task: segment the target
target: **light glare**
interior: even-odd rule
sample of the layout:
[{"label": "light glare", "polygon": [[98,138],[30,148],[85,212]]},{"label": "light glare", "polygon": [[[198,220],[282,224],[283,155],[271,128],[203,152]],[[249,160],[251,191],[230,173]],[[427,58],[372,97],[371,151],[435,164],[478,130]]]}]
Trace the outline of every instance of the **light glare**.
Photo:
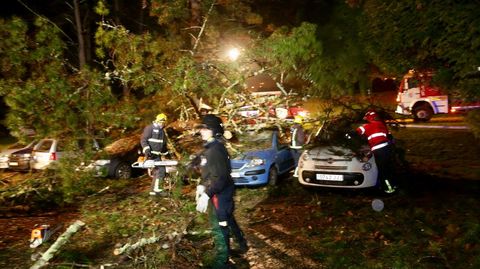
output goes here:
[{"label": "light glare", "polygon": [[237,60],[240,54],[240,53],[239,49],[235,48],[233,48],[229,50],[227,56],[228,54],[228,58],[233,61]]}]

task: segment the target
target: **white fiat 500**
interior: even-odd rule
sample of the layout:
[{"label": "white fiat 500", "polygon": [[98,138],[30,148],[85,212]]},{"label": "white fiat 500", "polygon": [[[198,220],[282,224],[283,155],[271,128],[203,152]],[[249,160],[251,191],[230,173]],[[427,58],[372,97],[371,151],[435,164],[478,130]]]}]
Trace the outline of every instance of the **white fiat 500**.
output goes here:
[{"label": "white fiat 500", "polygon": [[300,157],[297,169],[299,183],[309,186],[344,188],[365,188],[374,187],[377,183],[377,178],[378,172],[374,157],[369,148],[359,136],[351,135],[353,136],[346,135],[345,129],[340,128],[340,130],[325,132],[320,132],[313,143],[306,148]]}]

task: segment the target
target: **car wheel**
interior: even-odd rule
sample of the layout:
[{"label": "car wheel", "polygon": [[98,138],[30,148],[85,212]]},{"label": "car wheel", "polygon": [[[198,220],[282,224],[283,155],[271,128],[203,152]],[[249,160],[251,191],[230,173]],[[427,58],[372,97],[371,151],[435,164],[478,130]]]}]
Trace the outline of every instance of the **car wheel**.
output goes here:
[{"label": "car wheel", "polygon": [[120,179],[127,179],[131,178],[132,173],[132,169],[131,166],[124,162],[120,162],[119,166],[118,164],[115,170],[115,178]]},{"label": "car wheel", "polygon": [[269,171],[268,178],[268,184],[271,186],[273,186],[277,184],[278,178],[278,173],[276,168],[274,167],[276,166],[272,166]]},{"label": "car wheel", "polygon": [[120,179],[126,179],[131,178],[132,174],[132,170],[131,166],[127,163],[119,159],[113,159],[110,164],[109,167],[108,172],[108,176],[113,178]]},{"label": "car wheel", "polygon": [[433,111],[429,104],[423,104],[418,106],[413,110],[414,117],[416,121],[426,121],[430,120],[433,114]]}]

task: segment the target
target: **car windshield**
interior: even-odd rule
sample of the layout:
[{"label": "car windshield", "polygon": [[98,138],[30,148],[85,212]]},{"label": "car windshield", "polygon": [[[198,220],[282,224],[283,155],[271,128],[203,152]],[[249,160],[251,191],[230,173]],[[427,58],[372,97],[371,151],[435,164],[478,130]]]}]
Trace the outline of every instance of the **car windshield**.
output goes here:
[{"label": "car windshield", "polygon": [[355,129],[361,124],[357,124],[346,118],[340,118],[327,121],[318,129],[314,130],[317,134],[312,141],[307,147],[326,146],[342,146],[351,149],[355,151],[359,149],[365,142],[360,136],[355,134]]},{"label": "car windshield", "polygon": [[235,139],[235,141],[232,141],[232,145],[235,150],[230,150],[230,154],[233,158],[240,157],[247,152],[259,150],[267,149],[272,147],[272,140],[273,130],[264,130],[256,132],[254,131],[246,132]]}]

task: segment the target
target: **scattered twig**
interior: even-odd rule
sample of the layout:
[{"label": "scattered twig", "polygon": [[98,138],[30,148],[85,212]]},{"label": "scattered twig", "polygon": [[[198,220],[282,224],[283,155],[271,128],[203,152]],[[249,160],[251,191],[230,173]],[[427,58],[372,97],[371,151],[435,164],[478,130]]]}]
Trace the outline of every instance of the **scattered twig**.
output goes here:
[{"label": "scattered twig", "polygon": [[110,189],[110,186],[106,186],[106,187],[95,193],[88,196],[90,197],[100,194]]}]

